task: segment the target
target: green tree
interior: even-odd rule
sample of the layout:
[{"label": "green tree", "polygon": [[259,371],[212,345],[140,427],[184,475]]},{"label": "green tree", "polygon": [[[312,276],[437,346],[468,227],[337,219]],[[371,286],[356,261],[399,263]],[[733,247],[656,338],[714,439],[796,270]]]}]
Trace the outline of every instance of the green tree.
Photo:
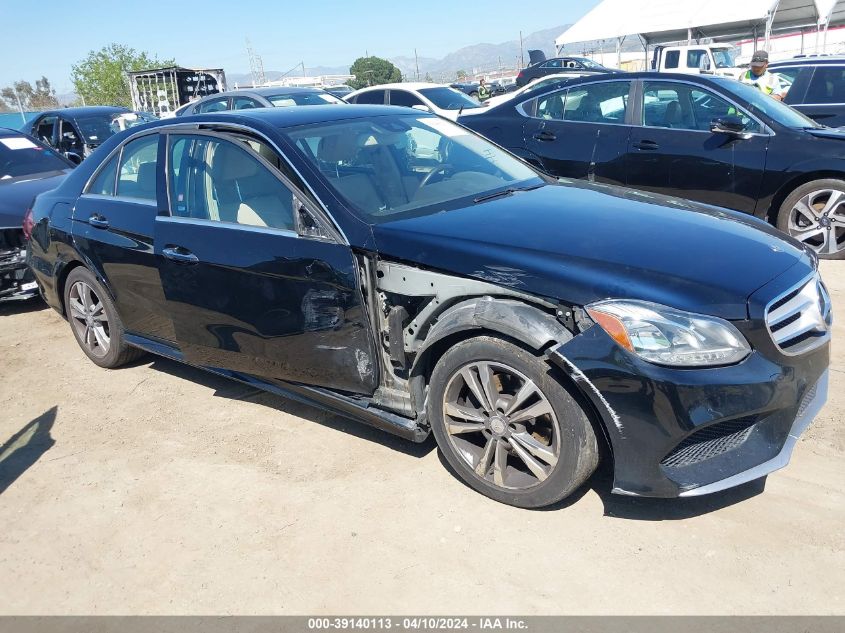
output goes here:
[{"label": "green tree", "polygon": [[389,83],[402,82],[402,76],[400,70],[388,60],[373,56],[357,58],[350,68],[350,74],[354,75],[354,79],[347,83],[352,87],[357,89],[369,86]]},{"label": "green tree", "polygon": [[147,53],[119,44],[113,43],[97,51],[90,51],[87,57],[72,66],[71,78],[77,93],[87,105],[115,105],[131,107],[131,95],[126,72],[176,65],[173,59],[161,60]]},{"label": "green tree", "polygon": [[468,78],[468,73],[464,70],[458,70],[456,73],[456,80],[458,81],[462,81]]},{"label": "green tree", "polygon": [[58,107],[58,102],[55,96],[55,91],[46,77],[43,76],[35,82],[35,88],[30,82],[23,80],[17,81],[13,85],[0,90],[0,95],[6,110],[17,110],[19,101],[24,110],[30,111],[34,110],[38,111]]}]

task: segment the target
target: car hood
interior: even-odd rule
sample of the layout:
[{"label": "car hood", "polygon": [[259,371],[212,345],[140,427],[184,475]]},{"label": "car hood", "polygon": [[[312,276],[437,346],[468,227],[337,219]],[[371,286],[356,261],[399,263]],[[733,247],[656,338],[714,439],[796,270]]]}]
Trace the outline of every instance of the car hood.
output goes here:
[{"label": "car hood", "polygon": [[22,177],[5,181],[0,181],[0,228],[21,228],[24,215],[27,209],[37,194],[56,188],[71,170],[51,172],[44,174],[37,174],[31,177]]},{"label": "car hood", "polygon": [[748,314],[747,299],[752,293],[802,260],[810,268],[813,260],[798,243],[756,218],[727,210],[628,189],[570,181],[435,214],[373,225],[374,238],[381,255],[583,306],[606,297],[640,299],[729,319],[746,319]]}]

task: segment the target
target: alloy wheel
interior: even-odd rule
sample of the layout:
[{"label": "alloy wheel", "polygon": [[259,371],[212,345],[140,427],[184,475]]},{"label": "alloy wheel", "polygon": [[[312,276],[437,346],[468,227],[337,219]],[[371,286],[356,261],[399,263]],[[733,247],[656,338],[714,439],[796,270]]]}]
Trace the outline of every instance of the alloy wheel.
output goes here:
[{"label": "alloy wheel", "polygon": [[522,490],[539,485],[549,477],[559,460],[561,441],[559,423],[550,402],[534,382],[515,369],[499,362],[478,361],[467,364],[456,371],[449,380],[443,397],[443,417],[447,435],[454,450],[476,475],[491,484],[504,489]]},{"label": "alloy wheel", "polygon": [[790,211],[788,222],[788,231],[790,235],[809,246],[820,255],[834,255],[845,249],[845,192],[833,189],[824,189],[811,192],[798,200]]},{"label": "alloy wheel", "polygon": [[77,281],[72,286],[68,295],[68,300],[72,325],[77,334],[79,339],[94,356],[102,358],[108,353],[110,346],[110,331],[108,319],[103,303],[93,288],[83,281]]}]

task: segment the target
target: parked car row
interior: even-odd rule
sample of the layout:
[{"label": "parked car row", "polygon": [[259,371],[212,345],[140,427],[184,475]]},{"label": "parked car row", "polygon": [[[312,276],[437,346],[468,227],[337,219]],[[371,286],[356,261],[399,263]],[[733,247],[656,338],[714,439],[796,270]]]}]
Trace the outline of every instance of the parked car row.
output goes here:
[{"label": "parked car row", "polygon": [[[691,133],[715,155],[706,163],[678,150],[686,170],[726,171],[726,150],[749,162],[754,143],[774,142],[770,134],[800,134],[789,117],[805,120],[781,104],[770,111],[742,92],[732,97],[717,84],[676,81],[647,87],[648,78],[634,75],[608,82],[589,81],[521,102],[520,127],[537,143],[556,143],[552,124],[578,112],[568,145],[590,146],[596,159],[584,161],[588,181],[554,179],[466,128],[428,112],[380,105],[339,105],[223,111],[163,120],[112,136],[54,190],[40,195],[26,221],[27,259],[44,299],[66,318],[81,349],[95,364],[111,369],[151,351],[261,388],[301,399],[419,442],[432,432],[448,465],[467,485],[495,500],[521,507],[547,506],[571,494],[588,479],[602,457],[611,461],[616,494],[667,497],[700,495],[735,486],[781,468],[827,397],[831,308],[812,249],[750,215],[588,180],[625,181],[608,175],[627,162],[624,138],[653,131]],[[808,126],[804,143],[826,146],[832,133]],[[640,160],[663,160],[643,135]],[[384,102],[392,100],[394,87],[374,89]],[[654,143],[676,147],[667,135]],[[766,178],[741,166],[747,178]],[[705,129],[715,117],[720,129]],[[581,157],[559,163],[581,165]]]}]

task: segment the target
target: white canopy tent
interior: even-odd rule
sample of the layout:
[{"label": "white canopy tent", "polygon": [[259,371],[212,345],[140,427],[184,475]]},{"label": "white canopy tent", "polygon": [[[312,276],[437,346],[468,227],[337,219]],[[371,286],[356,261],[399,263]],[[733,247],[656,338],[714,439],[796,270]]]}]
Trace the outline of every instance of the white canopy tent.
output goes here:
[{"label": "white canopy tent", "polygon": [[845,22],[845,0],[707,0],[604,0],[555,40],[558,51],[565,45],[597,40],[617,40],[618,44],[628,36],[639,36],[644,46],[664,43],[707,38],[724,40],[751,37],[768,39],[772,32],[810,27],[825,30],[829,24]]}]

